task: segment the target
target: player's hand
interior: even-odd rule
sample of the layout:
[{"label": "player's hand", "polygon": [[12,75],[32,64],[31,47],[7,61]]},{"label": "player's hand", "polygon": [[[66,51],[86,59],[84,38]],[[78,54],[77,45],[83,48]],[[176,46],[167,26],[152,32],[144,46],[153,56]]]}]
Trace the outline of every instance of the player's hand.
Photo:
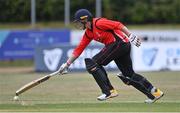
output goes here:
[{"label": "player's hand", "polygon": [[128,37],[130,42],[136,46],[139,47],[141,45],[141,41],[140,38],[137,38],[139,37],[133,34],[129,34],[131,35]]},{"label": "player's hand", "polygon": [[67,74],[68,73],[68,69],[69,67],[67,63],[63,63],[60,67],[59,70],[58,70],[60,75]]}]

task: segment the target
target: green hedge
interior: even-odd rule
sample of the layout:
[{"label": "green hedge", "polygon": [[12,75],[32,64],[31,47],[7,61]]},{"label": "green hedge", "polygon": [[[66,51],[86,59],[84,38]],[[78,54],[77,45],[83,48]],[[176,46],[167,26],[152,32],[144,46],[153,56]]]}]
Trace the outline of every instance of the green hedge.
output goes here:
[{"label": "green hedge", "polygon": [[[180,0],[102,0],[103,17],[104,16],[113,19],[121,20],[123,22],[130,24],[136,24],[157,23],[180,23]],[[0,21],[1,23],[6,22],[29,22],[30,20],[30,1],[32,0],[0,0]],[[64,0],[36,0],[37,17],[37,21],[63,21],[64,19]],[[95,13],[95,0],[70,0],[71,4],[70,3],[71,11],[71,20],[73,19],[73,15],[76,10],[80,8],[86,8],[90,10],[94,15]]]}]

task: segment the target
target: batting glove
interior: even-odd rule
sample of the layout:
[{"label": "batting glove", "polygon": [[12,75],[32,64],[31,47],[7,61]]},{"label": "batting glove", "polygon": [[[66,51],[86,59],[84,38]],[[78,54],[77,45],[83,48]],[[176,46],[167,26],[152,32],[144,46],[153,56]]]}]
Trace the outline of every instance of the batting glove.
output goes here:
[{"label": "batting glove", "polygon": [[59,70],[58,70],[60,75],[67,74],[68,73],[68,69],[69,67],[67,63],[63,63],[60,67]]},{"label": "batting glove", "polygon": [[130,34],[128,38],[131,43],[138,47],[141,45],[141,41],[140,38],[137,38],[139,37],[133,34]]}]

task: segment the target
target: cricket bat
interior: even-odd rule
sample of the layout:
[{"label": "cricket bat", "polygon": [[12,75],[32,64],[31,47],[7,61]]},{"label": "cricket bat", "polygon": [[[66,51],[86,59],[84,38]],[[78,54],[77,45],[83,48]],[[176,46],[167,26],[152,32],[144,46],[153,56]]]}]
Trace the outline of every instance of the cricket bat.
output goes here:
[{"label": "cricket bat", "polygon": [[54,72],[50,74],[37,79],[30,82],[26,84],[16,91],[16,96],[18,96],[24,92],[42,83],[43,82],[47,81],[48,80],[53,76],[57,75],[59,72],[60,71],[55,71],[57,72]]}]

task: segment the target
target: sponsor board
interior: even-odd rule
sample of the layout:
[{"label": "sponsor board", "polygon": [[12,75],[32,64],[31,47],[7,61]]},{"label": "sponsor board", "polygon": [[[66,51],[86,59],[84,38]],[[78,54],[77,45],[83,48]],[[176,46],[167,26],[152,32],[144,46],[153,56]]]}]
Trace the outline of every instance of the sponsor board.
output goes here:
[{"label": "sponsor board", "polygon": [[63,51],[59,48],[53,48],[55,49],[48,50],[44,49],[46,50],[43,50],[43,55],[44,55],[43,59],[46,66],[50,71],[53,71],[57,69],[59,62],[61,58],[62,54]]},{"label": "sponsor board", "polygon": [[[151,71],[170,70],[175,71],[180,70],[180,45],[177,43],[158,43],[160,44],[154,43],[150,43],[144,42],[141,47],[137,48],[138,47],[133,46],[132,51],[132,56],[133,66],[135,71]],[[75,47],[75,46],[64,45],[60,45],[58,46],[44,47],[40,47],[36,48],[35,55],[35,67],[36,71],[54,71],[58,70],[61,64],[65,62],[66,62],[67,58],[71,55]],[[86,71],[85,67],[84,58],[91,58],[97,53],[101,50],[102,46],[88,46],[84,51],[74,63],[70,66],[70,70],[73,71]],[[105,68],[109,70],[118,70],[116,64],[113,62],[109,63]]]},{"label": "sponsor board", "polygon": [[[180,42],[180,30],[131,30],[133,33],[141,37],[143,41],[148,42],[152,42],[156,43],[157,41],[157,43],[162,42],[166,43],[173,42]],[[77,45],[81,39],[84,33],[84,31],[76,30],[72,30],[70,36],[70,43],[73,45]],[[93,41],[91,44],[94,45],[100,44],[98,43]]]},{"label": "sponsor board", "polygon": [[[43,47],[37,47],[35,53],[35,67],[36,71],[54,71],[58,70],[61,64],[65,62],[66,62],[67,58],[71,55],[75,47],[76,46],[60,45],[59,46]],[[85,64],[84,59],[87,58],[91,58],[97,53],[101,50],[102,46],[91,46],[87,47],[74,63],[70,66],[70,70],[73,71],[85,71]],[[105,68],[109,70],[117,70],[117,67],[114,62],[112,62],[105,67]]]},{"label": "sponsor board", "polygon": [[0,33],[0,60],[9,59],[32,59],[34,56],[34,48],[37,46],[43,45],[47,46],[62,43],[69,43],[70,37],[70,31],[66,29],[44,29],[38,30],[40,29],[35,29],[33,30],[1,30]]},{"label": "sponsor board", "polygon": [[142,43],[141,47],[137,48],[138,47],[133,47],[132,55],[133,61],[133,66],[135,70],[140,71],[153,71],[166,70],[170,70],[175,71],[180,70],[180,44],[176,42],[162,43],[155,43],[146,42]]},{"label": "sponsor board", "polygon": [[161,42],[165,43],[174,42],[180,42],[180,31],[178,30],[132,30],[133,33],[141,37],[144,41],[148,42],[152,42],[156,43],[157,41],[157,43]]}]

